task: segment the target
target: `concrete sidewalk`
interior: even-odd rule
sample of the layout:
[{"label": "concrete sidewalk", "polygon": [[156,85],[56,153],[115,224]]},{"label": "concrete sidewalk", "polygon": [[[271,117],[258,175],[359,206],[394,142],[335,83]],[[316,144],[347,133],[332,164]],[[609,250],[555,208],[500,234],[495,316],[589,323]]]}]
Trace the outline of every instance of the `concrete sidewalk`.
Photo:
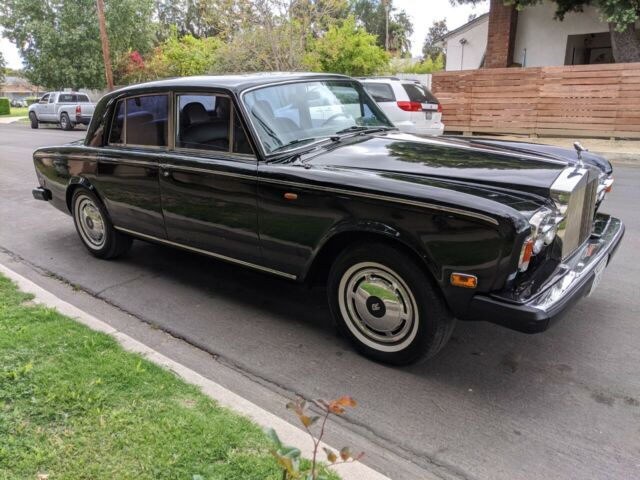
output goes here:
[{"label": "concrete sidewalk", "polygon": [[17,122],[21,120],[29,118],[26,116],[12,116],[10,117],[0,117],[0,124],[9,124]]}]

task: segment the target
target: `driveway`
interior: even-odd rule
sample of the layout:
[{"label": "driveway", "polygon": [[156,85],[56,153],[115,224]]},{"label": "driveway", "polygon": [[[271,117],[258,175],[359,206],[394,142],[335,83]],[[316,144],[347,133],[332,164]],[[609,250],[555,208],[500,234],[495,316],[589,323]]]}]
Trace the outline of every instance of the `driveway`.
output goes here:
[{"label": "driveway", "polygon": [[[640,168],[624,167],[616,169],[616,184],[603,209],[622,218],[627,223],[627,236],[597,292],[577,305],[561,322],[544,334],[527,336],[486,323],[459,323],[450,344],[431,362],[400,369],[376,364],[356,355],[347,343],[335,334],[321,291],[312,291],[279,279],[183,252],[137,241],[128,257],[108,262],[91,258],[77,239],[71,218],[32,198],[29,190],[37,184],[30,156],[34,147],[82,138],[83,133],[44,129],[33,131],[24,125],[0,125],[0,258],[10,258],[43,275],[53,276],[97,296],[100,300],[171,333],[212,354],[220,364],[238,371],[245,381],[291,397],[300,394],[311,398],[353,395],[362,405],[339,425],[375,447],[366,460],[393,478],[504,479],[628,479],[640,477],[640,235]],[[338,447],[342,437],[331,441]]]}]

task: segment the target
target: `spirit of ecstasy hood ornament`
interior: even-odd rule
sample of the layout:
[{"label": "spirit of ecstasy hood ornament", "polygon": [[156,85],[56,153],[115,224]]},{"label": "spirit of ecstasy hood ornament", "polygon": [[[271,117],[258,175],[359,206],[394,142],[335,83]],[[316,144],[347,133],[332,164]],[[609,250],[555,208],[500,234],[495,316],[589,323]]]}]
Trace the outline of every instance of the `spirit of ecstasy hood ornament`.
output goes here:
[{"label": "spirit of ecstasy hood ornament", "polygon": [[582,167],[583,163],[582,152],[588,152],[588,149],[582,146],[582,145],[579,141],[575,141],[573,145],[576,151],[577,151],[577,155],[580,167],[581,165]]}]

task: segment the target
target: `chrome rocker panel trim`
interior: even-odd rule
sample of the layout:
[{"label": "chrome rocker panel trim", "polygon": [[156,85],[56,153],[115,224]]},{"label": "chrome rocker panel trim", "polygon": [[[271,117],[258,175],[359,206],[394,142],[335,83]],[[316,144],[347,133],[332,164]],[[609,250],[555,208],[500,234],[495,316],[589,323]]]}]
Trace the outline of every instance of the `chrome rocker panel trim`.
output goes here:
[{"label": "chrome rocker panel trim", "polygon": [[291,274],[248,262],[209,251],[171,241],[120,227],[114,226],[115,229],[128,234],[142,239],[167,245],[194,252],[228,262],[240,265],[261,271],[273,274],[293,280],[297,279],[296,275]]}]

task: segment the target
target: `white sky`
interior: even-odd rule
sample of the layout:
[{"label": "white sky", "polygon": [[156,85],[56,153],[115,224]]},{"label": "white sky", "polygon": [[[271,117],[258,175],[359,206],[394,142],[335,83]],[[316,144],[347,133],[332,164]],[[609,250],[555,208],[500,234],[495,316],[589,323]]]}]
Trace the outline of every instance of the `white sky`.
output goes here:
[{"label": "white sky", "polygon": [[412,52],[413,56],[417,56],[421,55],[422,47],[428,30],[434,21],[440,20],[446,18],[449,30],[453,30],[467,23],[469,15],[473,13],[480,15],[489,11],[489,4],[488,0],[484,0],[475,7],[467,5],[452,7],[449,0],[394,0],[393,4],[399,10],[404,9],[412,21],[414,28],[414,33],[411,39],[412,43]]},{"label": "white sky", "polygon": [[[412,43],[412,52],[414,56],[420,55],[423,43],[428,29],[434,21],[446,18],[449,29],[452,30],[466,23],[470,14],[475,13],[479,15],[487,12],[489,8],[487,0],[475,7],[465,5],[452,7],[449,0],[394,0],[394,5],[399,10],[404,8],[414,25],[414,33],[411,39]],[[8,67],[15,68],[21,68],[22,64],[20,56],[14,45],[2,37],[0,43],[0,50],[3,54]]]}]

